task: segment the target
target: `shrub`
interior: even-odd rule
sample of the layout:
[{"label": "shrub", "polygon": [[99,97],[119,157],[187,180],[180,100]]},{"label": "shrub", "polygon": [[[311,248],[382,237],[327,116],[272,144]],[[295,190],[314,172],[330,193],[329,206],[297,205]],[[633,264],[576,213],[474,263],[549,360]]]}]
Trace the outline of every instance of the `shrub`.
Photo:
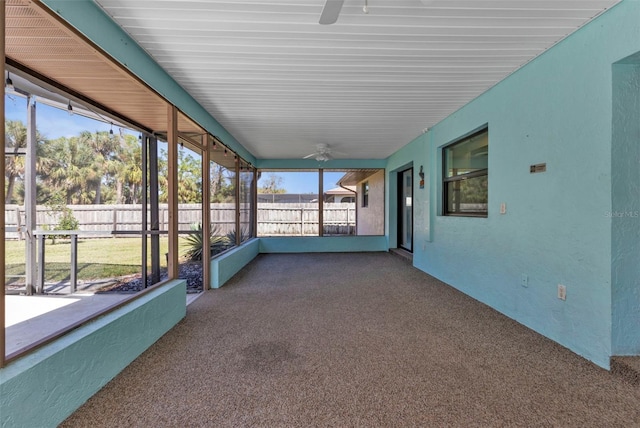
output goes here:
[{"label": "shrub", "polygon": [[[191,225],[191,230],[197,232],[188,235],[184,240],[187,247],[183,255],[190,261],[201,261],[203,254],[203,237],[201,224]],[[219,229],[217,224],[210,229],[210,257],[226,249],[229,242],[227,236],[219,236]]]},{"label": "shrub", "polygon": [[75,217],[71,209],[65,206],[62,210],[62,214],[59,220],[57,225],[53,230],[79,230],[79,221]]},{"label": "shrub", "polygon": [[[237,242],[236,239],[236,231],[234,230],[228,233],[227,233],[226,237],[228,241],[228,245],[231,246],[235,246]],[[249,236],[248,235],[244,229],[241,229],[240,233],[241,243],[245,241]]]}]

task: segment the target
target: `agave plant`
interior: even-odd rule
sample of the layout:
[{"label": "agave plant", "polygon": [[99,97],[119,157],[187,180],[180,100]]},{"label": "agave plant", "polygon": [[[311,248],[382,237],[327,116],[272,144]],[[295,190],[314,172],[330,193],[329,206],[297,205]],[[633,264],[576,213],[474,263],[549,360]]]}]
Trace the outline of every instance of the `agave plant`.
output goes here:
[{"label": "agave plant", "polygon": [[[203,240],[202,227],[199,223],[191,226],[191,230],[197,232],[188,235],[184,240],[185,244],[187,247],[183,255],[191,261],[201,261],[203,254]],[[219,235],[219,230],[218,225],[212,225],[210,232],[210,253],[209,257],[225,249],[228,245],[229,241],[227,236]]]},{"label": "agave plant", "polygon": [[[226,237],[228,241],[228,246],[232,246],[236,245],[237,242],[236,237],[236,230],[227,233]],[[240,242],[244,242],[248,237],[249,239],[249,235],[247,234],[245,229],[241,229],[240,232],[240,238],[241,238]]]}]

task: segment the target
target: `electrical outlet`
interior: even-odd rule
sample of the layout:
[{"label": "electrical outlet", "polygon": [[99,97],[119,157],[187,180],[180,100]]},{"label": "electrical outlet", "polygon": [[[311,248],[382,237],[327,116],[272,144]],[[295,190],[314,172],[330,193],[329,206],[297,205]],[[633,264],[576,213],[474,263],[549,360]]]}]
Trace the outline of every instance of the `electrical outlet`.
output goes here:
[{"label": "electrical outlet", "polygon": [[557,297],[562,300],[566,300],[566,286],[561,284],[558,284]]},{"label": "electrical outlet", "polygon": [[522,274],[521,277],[521,286],[526,288],[527,286],[528,288],[528,275],[524,274]]},{"label": "electrical outlet", "polygon": [[506,202],[505,204],[504,202],[500,204],[500,214],[506,214]]}]

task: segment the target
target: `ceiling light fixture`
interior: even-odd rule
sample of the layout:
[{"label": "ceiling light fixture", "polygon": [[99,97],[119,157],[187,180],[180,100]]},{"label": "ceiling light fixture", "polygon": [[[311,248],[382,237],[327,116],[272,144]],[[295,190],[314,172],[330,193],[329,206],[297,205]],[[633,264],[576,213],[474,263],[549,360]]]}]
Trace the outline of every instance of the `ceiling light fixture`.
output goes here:
[{"label": "ceiling light fixture", "polygon": [[113,127],[113,123],[109,124],[111,125],[110,132],[109,130],[110,135],[113,135],[114,134]]},{"label": "ceiling light fixture", "polygon": [[368,14],[369,12],[368,4],[368,0],[365,0],[364,3],[363,9],[362,9],[365,14]]},{"label": "ceiling light fixture", "polygon": [[10,78],[10,74],[11,73],[7,72],[7,77],[5,87],[10,89],[12,90],[14,89],[14,85],[12,79]]}]

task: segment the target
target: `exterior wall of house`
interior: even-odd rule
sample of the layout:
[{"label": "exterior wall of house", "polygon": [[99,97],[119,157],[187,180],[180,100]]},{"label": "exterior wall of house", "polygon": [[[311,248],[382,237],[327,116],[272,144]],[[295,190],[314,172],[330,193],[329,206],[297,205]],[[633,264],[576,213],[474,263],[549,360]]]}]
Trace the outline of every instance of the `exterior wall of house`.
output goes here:
[{"label": "exterior wall of house", "polygon": [[186,281],[176,280],[163,285],[114,311],[80,327],[61,338],[0,369],[0,427],[43,427],[56,426],[60,423],[184,317],[186,313]]},{"label": "exterior wall of house", "polygon": [[[619,346],[612,347],[612,338],[620,324],[632,322],[637,331],[638,315],[627,308],[612,306],[612,300],[638,306],[638,260],[640,228],[638,219],[623,219],[627,239],[623,244],[612,221],[613,210],[638,210],[638,125],[621,137],[620,148],[612,150],[612,64],[640,51],[640,2],[622,2],[552,48],[488,91],[439,123],[388,159],[389,197],[389,238],[391,247],[397,239],[393,234],[395,222],[393,172],[412,162],[416,170],[425,165],[425,189],[419,189],[416,173],[414,199],[414,265],[607,369],[610,357]],[[442,216],[442,147],[484,126],[489,126],[489,210],[487,218]],[[640,331],[620,338],[627,348],[638,349]],[[529,166],[546,162],[547,172],[530,174]],[[558,283],[566,286],[566,301],[557,298]],[[619,262],[620,257],[627,257],[616,273],[612,272],[612,259]],[[615,201],[634,200],[612,208],[612,187]],[[500,215],[500,203],[506,203],[506,214]],[[612,162],[623,170],[612,172]],[[628,88],[638,92],[638,84]],[[625,280],[625,287],[616,283]]]},{"label": "exterior wall of house", "polygon": [[[361,236],[366,235],[384,235],[385,209],[385,177],[384,170],[381,170],[365,180],[357,184],[357,206],[356,210],[357,216],[357,235]],[[364,181],[369,182],[368,206],[363,208],[363,195],[361,191]]]},{"label": "exterior wall of house", "polygon": [[613,66],[613,111],[612,142],[612,208],[610,214],[612,225],[612,252],[611,256],[612,268],[612,355],[640,355],[640,247],[640,114],[640,53],[636,53]]}]

